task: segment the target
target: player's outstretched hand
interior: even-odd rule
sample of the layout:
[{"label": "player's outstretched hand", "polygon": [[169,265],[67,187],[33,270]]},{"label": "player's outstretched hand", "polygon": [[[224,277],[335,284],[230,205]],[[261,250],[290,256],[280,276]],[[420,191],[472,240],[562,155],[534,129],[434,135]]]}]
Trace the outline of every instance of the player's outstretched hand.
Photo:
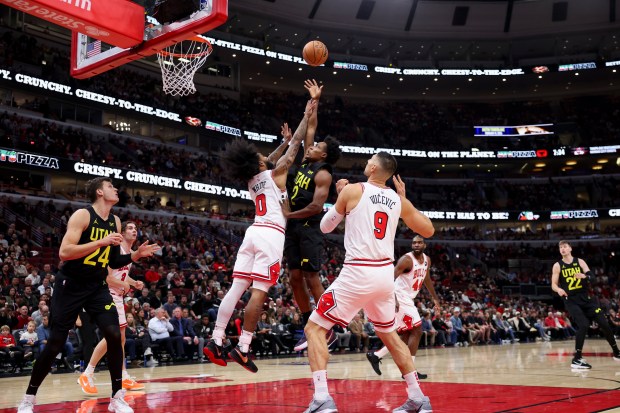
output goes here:
[{"label": "player's outstretched hand", "polygon": [[566,297],[568,296],[566,292],[564,292],[566,291],[560,288],[559,289],[558,287],[557,292],[560,297]]},{"label": "player's outstretched hand", "polygon": [[304,116],[309,117],[310,117],[315,110],[316,110],[317,102],[317,101],[311,99],[307,102],[304,113]]},{"label": "player's outstretched hand", "polygon": [[291,211],[289,202],[288,198],[283,198],[280,202],[282,210],[284,217],[288,219],[289,216]]},{"label": "player's outstretched hand", "polygon": [[405,183],[404,182],[399,175],[394,175],[392,179],[396,189],[396,192],[402,197],[406,197]]},{"label": "player's outstretched hand", "polygon": [[316,100],[320,99],[322,91],[323,85],[319,86],[316,80],[315,79],[309,80],[309,79],[304,81],[304,86],[308,91],[312,99],[312,100]]},{"label": "player's outstretched hand", "polygon": [[583,279],[587,278],[587,275],[582,273],[578,273],[573,276],[577,279]]},{"label": "player's outstretched hand", "polygon": [[122,243],[123,239],[122,235],[119,233],[111,233],[102,240],[104,241],[106,246],[109,245],[115,245],[113,246],[119,245]]},{"label": "player's outstretched hand", "polygon": [[346,179],[339,179],[336,184],[336,190],[338,194],[340,193],[345,186],[349,184],[349,181]]},{"label": "player's outstretched hand", "polygon": [[161,248],[158,244],[154,243],[155,244],[149,244],[149,241],[145,241],[144,243],[140,245],[137,251],[137,254],[139,258],[148,257],[152,257],[155,252],[161,249]]},{"label": "player's outstretched hand", "polygon": [[134,285],[135,289],[139,291],[143,289],[144,287],[144,283],[141,281],[136,280]]},{"label": "player's outstretched hand", "polygon": [[289,143],[292,139],[292,132],[290,128],[287,123],[284,123],[281,128],[281,135],[283,136],[284,142],[285,143]]}]

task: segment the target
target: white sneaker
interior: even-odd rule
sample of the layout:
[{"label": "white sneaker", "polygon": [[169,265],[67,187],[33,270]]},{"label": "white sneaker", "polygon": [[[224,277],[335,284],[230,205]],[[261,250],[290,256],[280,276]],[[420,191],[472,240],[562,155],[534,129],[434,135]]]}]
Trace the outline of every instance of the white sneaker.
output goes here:
[{"label": "white sneaker", "polygon": [[113,398],[110,399],[110,403],[108,407],[108,412],[119,413],[134,413],[134,410],[128,405],[124,399],[125,391],[126,390],[122,389],[117,391]]},{"label": "white sneaker", "polygon": [[35,396],[26,394],[23,399],[18,408],[17,412],[20,413],[33,413],[33,409],[36,403]]},{"label": "white sneaker", "polygon": [[144,355],[145,356],[147,357],[152,355],[153,353],[151,347],[149,347],[145,350]]}]

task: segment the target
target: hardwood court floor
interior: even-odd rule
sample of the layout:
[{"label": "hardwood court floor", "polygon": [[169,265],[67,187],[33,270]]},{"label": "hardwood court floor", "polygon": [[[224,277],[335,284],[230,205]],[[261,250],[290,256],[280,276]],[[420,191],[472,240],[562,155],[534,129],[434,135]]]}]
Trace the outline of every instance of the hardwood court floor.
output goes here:
[{"label": "hardwood court floor", "polygon": [[[422,389],[431,399],[434,413],[464,413],[471,412],[494,413],[542,413],[555,412],[568,413],[620,412],[620,362],[614,362],[606,341],[587,340],[584,352],[593,370],[574,372],[569,368],[574,341],[420,350],[416,359],[416,368],[430,377],[422,382]],[[258,373],[251,374],[232,361],[226,368],[208,364],[193,364],[133,369],[129,372],[146,385],[145,392],[128,392],[127,399],[136,412],[163,413],[207,412],[250,413],[303,412],[312,397],[313,392],[307,357],[257,359]],[[363,354],[332,355],[328,369],[330,390],[341,412],[390,412],[406,399],[406,387],[396,366],[389,357],[383,360],[381,377],[375,374]],[[77,374],[58,374],[48,376],[37,396],[36,412],[64,412],[87,413],[106,412],[110,388],[108,371],[96,374],[100,397],[85,398],[76,382]],[[14,412],[26,388],[28,377],[0,378],[0,413]]]}]

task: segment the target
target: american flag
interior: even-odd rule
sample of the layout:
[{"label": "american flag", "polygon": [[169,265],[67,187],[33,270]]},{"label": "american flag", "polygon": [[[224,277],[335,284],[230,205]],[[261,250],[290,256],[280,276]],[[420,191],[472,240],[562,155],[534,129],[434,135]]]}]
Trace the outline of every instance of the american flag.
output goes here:
[{"label": "american flag", "polygon": [[101,40],[97,40],[87,45],[86,53],[86,57],[89,58],[97,55],[101,53]]}]

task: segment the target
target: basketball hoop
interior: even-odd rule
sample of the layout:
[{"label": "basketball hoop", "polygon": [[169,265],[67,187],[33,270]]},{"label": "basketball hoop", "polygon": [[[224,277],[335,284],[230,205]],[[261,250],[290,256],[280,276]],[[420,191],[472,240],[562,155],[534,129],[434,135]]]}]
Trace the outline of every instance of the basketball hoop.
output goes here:
[{"label": "basketball hoop", "polygon": [[175,96],[185,96],[195,93],[194,76],[197,70],[202,67],[213,50],[211,43],[204,37],[199,35],[175,44],[159,51],[157,54],[162,74],[163,85],[163,89],[165,93]]}]

